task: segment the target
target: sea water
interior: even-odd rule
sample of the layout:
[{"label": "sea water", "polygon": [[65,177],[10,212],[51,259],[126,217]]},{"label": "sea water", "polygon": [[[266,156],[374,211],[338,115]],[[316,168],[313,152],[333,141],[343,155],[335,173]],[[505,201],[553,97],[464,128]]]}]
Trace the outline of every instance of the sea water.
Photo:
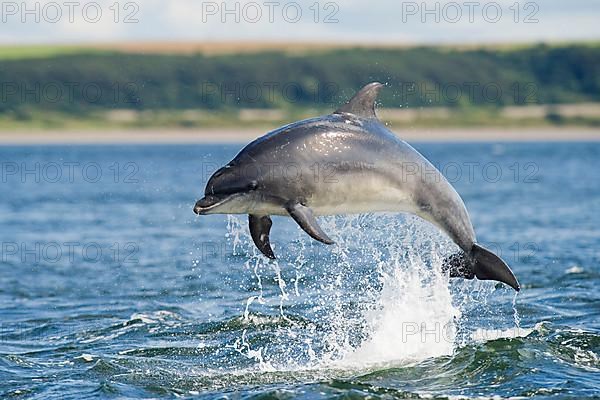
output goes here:
[{"label": "sea water", "polygon": [[191,210],[212,171],[233,157],[241,145],[139,146],[53,146],[1,147],[0,265],[0,397],[47,398],[249,397],[268,398],[354,397],[359,398],[590,397],[600,395],[600,264],[600,145],[595,143],[416,143],[417,147],[444,173],[464,199],[480,242],[507,260],[523,287],[520,295],[500,283],[449,279],[441,270],[442,259],[458,249],[443,233],[414,215],[372,214],[320,218],[321,226],[337,243],[328,247],[309,238],[290,218],[274,217],[271,238],[277,261],[263,258],[250,240],[246,216],[195,216]]}]

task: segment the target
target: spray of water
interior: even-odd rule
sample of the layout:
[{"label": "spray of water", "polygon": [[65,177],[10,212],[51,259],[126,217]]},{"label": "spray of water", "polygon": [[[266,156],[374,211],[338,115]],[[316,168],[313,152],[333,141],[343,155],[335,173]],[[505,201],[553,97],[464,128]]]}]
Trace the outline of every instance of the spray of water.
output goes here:
[{"label": "spray of water", "polygon": [[[233,347],[241,354],[256,361],[257,369],[267,371],[286,369],[339,368],[348,369],[365,368],[376,365],[401,365],[448,354],[471,339],[471,332],[465,332],[465,321],[470,322],[470,317],[464,317],[475,307],[483,308],[476,313],[494,315],[491,307],[486,306],[488,295],[495,290],[493,284],[468,282],[454,283],[441,270],[442,258],[457,248],[433,227],[414,217],[382,215],[322,218],[322,227],[336,239],[336,246],[325,246],[314,242],[299,230],[285,244],[286,250],[277,261],[270,261],[258,254],[242,221],[236,217],[228,217],[228,237],[235,252],[246,254],[244,269],[255,278],[257,290],[246,300],[242,320],[247,326]],[[261,331],[257,327],[258,315],[275,317],[278,322]],[[254,329],[254,335],[269,338],[264,340],[248,339]]]},{"label": "spray of water", "polygon": [[339,362],[342,366],[359,367],[367,365],[393,363],[403,363],[421,360],[425,358],[451,354],[454,348],[456,332],[456,322],[460,317],[460,310],[453,305],[448,283],[447,277],[432,270],[421,259],[413,259],[407,264],[394,259],[389,261],[393,266],[389,272],[382,272],[383,289],[374,305],[364,313],[365,322],[369,335],[358,347],[349,351]]}]

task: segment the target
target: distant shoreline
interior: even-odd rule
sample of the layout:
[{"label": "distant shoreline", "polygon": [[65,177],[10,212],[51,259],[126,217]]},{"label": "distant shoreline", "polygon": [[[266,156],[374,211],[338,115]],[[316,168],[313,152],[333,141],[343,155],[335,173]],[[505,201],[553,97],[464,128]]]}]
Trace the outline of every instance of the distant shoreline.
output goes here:
[{"label": "distant shoreline", "polygon": [[[72,145],[99,144],[142,144],[146,145],[157,144],[232,143],[246,143],[265,134],[268,130],[258,129],[229,129],[198,129],[190,130],[166,129],[156,130],[62,131],[26,131],[0,132],[0,146],[17,145],[46,145],[61,144]],[[525,142],[530,141],[600,141],[600,128],[566,128],[509,128],[505,129],[495,128],[409,129],[392,129],[398,136],[409,142],[438,141],[460,142],[473,141]]]}]

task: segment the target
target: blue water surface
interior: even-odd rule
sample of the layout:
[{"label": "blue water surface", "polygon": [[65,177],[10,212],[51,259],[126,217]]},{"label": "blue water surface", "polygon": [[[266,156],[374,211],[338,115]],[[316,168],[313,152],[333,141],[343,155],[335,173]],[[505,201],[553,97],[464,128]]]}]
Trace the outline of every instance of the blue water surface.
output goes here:
[{"label": "blue water surface", "polygon": [[[258,398],[423,398],[490,397],[591,398],[600,394],[600,143],[418,143],[414,145],[446,175],[465,201],[480,242],[502,256],[511,266],[523,286],[518,296],[504,286],[490,282],[451,280],[436,275],[435,267],[453,245],[428,224],[411,217],[390,214],[325,218],[322,225],[338,243],[331,247],[314,242],[288,218],[275,217],[272,238],[279,262],[267,262],[251,245],[244,216],[194,216],[192,209],[211,173],[234,156],[242,145],[117,145],[0,147],[0,243],[0,397],[5,398]],[[443,321],[453,332],[436,331]],[[422,327],[434,333],[422,337]]]}]

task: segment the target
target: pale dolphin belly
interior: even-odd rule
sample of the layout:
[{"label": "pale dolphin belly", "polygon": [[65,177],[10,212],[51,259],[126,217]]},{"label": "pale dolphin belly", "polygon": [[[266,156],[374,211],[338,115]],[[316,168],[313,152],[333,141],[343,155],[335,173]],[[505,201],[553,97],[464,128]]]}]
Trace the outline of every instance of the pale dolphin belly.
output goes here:
[{"label": "pale dolphin belly", "polygon": [[416,212],[417,208],[410,193],[399,187],[385,176],[374,173],[370,176],[359,178],[352,176],[345,177],[334,184],[320,186],[327,186],[321,192],[311,197],[307,198],[307,202],[317,215],[335,215],[348,213],[352,214],[376,212]]}]

